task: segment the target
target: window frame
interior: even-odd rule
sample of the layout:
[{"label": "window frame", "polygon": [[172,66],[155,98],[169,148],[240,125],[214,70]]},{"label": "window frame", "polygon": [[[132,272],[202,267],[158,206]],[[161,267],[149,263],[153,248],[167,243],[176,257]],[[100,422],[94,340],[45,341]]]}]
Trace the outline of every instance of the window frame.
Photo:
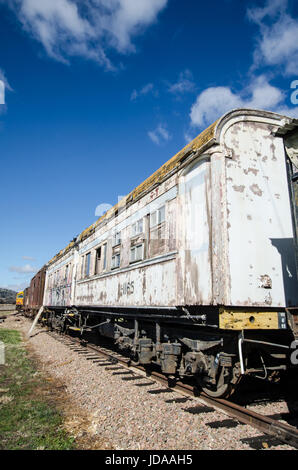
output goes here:
[{"label": "window frame", "polygon": [[[119,252],[112,254],[111,263],[111,270],[113,270],[119,268],[120,268],[121,259],[121,255],[120,252]],[[117,259],[117,258],[119,259],[119,263],[116,265],[113,260]]]},{"label": "window frame", "polygon": [[[86,253],[84,257],[84,278],[89,277],[90,277],[91,259],[91,250],[90,252]],[[88,271],[87,273],[87,269],[88,267]]]},{"label": "window frame", "polygon": [[[166,206],[165,204],[163,205],[151,213],[150,214],[150,229],[159,225],[165,222],[166,218]],[[155,216],[156,218],[156,220],[153,224],[152,221],[152,217]],[[163,218],[162,220],[161,215],[163,212]]]},{"label": "window frame", "polygon": [[[143,217],[139,219],[131,225],[131,238],[135,237],[143,233],[144,233],[144,222]],[[141,222],[141,230],[139,230],[139,225]],[[136,230],[134,230],[134,227],[136,227]]]},{"label": "window frame", "polygon": [[[130,264],[137,263],[135,262],[142,261],[144,258],[144,242],[140,243],[130,247]],[[141,246],[141,257],[139,258],[132,259],[132,253],[134,250],[135,255],[136,255],[138,247],[139,249]]]},{"label": "window frame", "polygon": [[[102,261],[102,257],[103,249],[102,251],[103,245],[101,245],[96,248],[95,249],[95,256],[94,271],[94,275],[98,275],[102,271],[101,267]],[[98,253],[100,250],[100,257],[98,257]],[[98,265],[99,262],[99,267]]]},{"label": "window frame", "polygon": [[65,269],[64,276],[64,280],[65,284],[67,284],[69,273],[69,269],[70,265],[68,264],[66,264]]},{"label": "window frame", "polygon": [[121,244],[121,231],[115,231],[112,235],[112,247],[113,247],[117,246]]},{"label": "window frame", "polygon": [[106,242],[101,245],[103,249],[103,258],[102,267],[102,271],[106,271],[107,269],[107,242]]}]

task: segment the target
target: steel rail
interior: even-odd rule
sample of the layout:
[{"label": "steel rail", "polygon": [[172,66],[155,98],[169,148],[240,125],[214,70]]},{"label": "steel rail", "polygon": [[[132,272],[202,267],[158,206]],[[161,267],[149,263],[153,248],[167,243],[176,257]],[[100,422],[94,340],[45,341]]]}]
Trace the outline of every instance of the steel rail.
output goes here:
[{"label": "steel rail", "polygon": [[145,367],[137,365],[132,365],[130,359],[106,348],[94,345],[68,335],[62,335],[55,332],[51,332],[51,336],[66,339],[75,344],[79,344],[82,348],[86,348],[108,358],[116,364],[119,363],[124,367],[136,372],[156,380],[165,385],[172,390],[195,399],[216,409],[222,412],[244,424],[249,425],[268,435],[279,439],[280,441],[298,449],[298,429],[290,425],[282,423],[267,416],[255,412],[223,398],[214,398],[207,395],[203,392],[199,392],[194,386],[177,381],[174,386],[169,385],[167,377],[161,373],[154,371],[149,371]]}]

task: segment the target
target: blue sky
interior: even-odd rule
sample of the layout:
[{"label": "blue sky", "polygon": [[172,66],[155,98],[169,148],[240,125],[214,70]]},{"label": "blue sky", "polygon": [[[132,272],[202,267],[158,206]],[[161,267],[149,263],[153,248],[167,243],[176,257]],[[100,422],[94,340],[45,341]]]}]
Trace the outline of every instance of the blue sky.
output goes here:
[{"label": "blue sky", "polygon": [[0,78],[5,84],[5,104],[0,105],[1,181],[0,287],[23,288],[36,271],[74,237],[96,220],[96,209],[100,204],[116,204],[118,196],[127,194],[208,125],[229,109],[242,106],[267,109],[298,117],[298,109],[291,85],[298,77],[298,2],[294,0],[249,1],[225,0],[202,2],[194,0],[22,0],[0,0]]}]

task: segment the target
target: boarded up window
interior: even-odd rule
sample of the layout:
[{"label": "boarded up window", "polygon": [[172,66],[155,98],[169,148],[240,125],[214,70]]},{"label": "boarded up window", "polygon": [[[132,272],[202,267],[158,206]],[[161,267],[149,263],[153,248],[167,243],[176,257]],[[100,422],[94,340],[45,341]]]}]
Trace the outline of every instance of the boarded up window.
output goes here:
[{"label": "boarded up window", "polygon": [[165,236],[166,238],[165,229],[165,223],[161,223],[163,224],[158,225],[153,228],[150,229],[149,255],[150,258],[156,256],[165,252],[166,245],[166,241]]},{"label": "boarded up window", "polygon": [[102,250],[100,246],[96,251],[95,264],[95,274],[99,274],[100,273],[101,265],[101,256]]}]

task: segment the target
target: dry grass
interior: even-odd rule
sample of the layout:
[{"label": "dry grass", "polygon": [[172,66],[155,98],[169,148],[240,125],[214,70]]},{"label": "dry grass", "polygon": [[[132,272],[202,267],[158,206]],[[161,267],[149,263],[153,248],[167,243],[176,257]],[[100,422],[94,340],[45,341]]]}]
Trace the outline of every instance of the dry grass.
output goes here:
[{"label": "dry grass", "polygon": [[112,448],[98,436],[93,428],[92,417],[75,405],[65,390],[65,384],[47,375],[42,371],[43,367],[27,343],[26,347],[19,332],[15,330],[8,330],[0,327],[0,340],[6,343],[6,364],[0,366],[0,449],[60,450],[83,449],[108,449]]},{"label": "dry grass", "polygon": [[[62,417],[63,428],[74,440],[76,449],[85,450],[102,450],[113,449],[113,446],[108,442],[100,437],[96,432],[96,427],[94,421],[94,413],[90,414],[84,409],[78,406],[67,392],[65,384],[60,380],[43,372],[44,366],[40,361],[28,343],[27,350],[31,360],[35,367],[43,377],[43,384],[35,391],[39,396],[57,409]],[[72,359],[62,364],[65,365],[72,362]]]}]

